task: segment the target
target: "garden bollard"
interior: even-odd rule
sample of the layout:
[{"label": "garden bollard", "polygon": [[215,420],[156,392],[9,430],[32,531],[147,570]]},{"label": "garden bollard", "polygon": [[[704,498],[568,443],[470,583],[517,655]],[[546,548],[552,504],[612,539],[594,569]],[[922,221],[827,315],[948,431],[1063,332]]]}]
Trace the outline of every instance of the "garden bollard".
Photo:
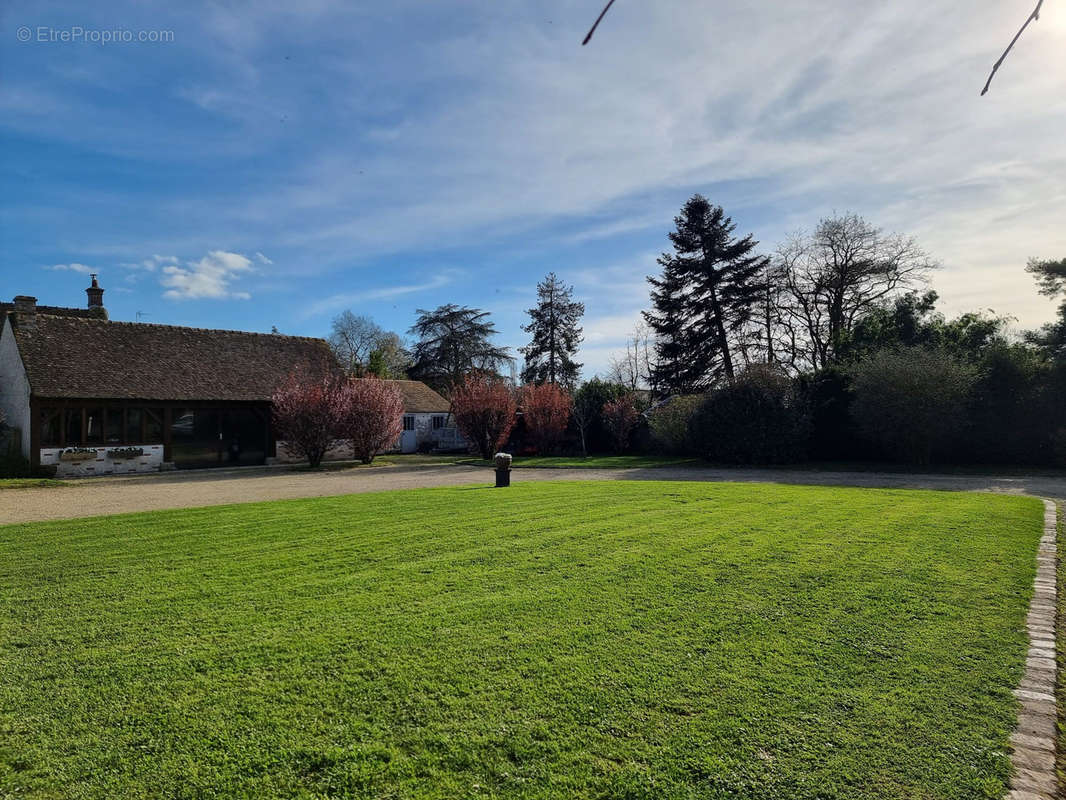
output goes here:
[{"label": "garden bollard", "polygon": [[498,488],[510,486],[510,475],[512,459],[512,455],[500,452],[495,455],[494,460],[496,471],[496,487]]}]

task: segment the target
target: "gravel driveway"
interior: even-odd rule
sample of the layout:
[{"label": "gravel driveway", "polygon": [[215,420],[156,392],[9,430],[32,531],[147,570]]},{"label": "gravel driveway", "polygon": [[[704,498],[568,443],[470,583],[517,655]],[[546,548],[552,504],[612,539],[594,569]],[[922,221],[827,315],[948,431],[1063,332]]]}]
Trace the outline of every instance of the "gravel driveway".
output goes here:
[{"label": "gravel driveway", "polygon": [[[348,494],[388,490],[493,483],[491,468],[447,465],[442,466],[388,466],[320,472],[267,469],[185,472],[76,480],[63,487],[0,490],[0,524],[26,522],[153,510]],[[1007,492],[1066,500],[1066,476],[1039,476],[951,475],[763,469],[724,469],[691,467],[632,469],[516,469],[512,474],[513,483],[562,480],[674,480],[771,482],[798,484]]]}]

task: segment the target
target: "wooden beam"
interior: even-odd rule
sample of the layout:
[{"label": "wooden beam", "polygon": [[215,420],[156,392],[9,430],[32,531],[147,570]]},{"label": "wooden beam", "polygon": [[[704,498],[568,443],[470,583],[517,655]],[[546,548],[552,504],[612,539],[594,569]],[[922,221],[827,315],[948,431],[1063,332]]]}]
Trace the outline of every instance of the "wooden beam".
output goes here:
[{"label": "wooden beam", "polygon": [[36,398],[30,397],[30,430],[26,433],[29,437],[30,447],[29,457],[31,468],[35,470],[40,467],[40,436],[41,430],[40,405]]}]

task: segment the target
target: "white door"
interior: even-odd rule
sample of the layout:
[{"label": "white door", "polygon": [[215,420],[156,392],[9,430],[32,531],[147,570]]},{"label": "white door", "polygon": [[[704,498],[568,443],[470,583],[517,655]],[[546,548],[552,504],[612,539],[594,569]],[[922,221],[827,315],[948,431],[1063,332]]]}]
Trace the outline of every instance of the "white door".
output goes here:
[{"label": "white door", "polygon": [[401,436],[400,447],[402,453],[414,453],[417,449],[417,438],[413,416],[408,415],[404,417],[403,431]]}]

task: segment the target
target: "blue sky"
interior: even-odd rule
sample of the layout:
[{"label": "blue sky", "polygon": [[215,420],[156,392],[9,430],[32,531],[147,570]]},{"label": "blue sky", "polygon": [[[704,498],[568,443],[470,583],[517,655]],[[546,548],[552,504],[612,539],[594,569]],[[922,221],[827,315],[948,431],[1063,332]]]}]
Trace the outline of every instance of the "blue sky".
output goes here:
[{"label": "blue sky", "polygon": [[[992,308],[1031,328],[1053,316],[1022,269],[1027,258],[1066,256],[1066,6],[1053,2],[1027,31],[983,99],[977,96],[988,69],[1030,10],[1031,1],[975,0],[962,15],[954,3],[819,0],[792,5],[618,0],[588,48],[578,44],[599,10],[599,0],[408,2],[366,3],[314,0],[298,3],[5,3],[0,11],[0,297],[26,293],[52,304],[82,304],[89,269],[99,273],[112,318],[179,324],[324,335],[334,314],[349,308],[403,333],[419,308],[454,302],[491,310],[505,345],[523,345],[522,323],[540,277],[554,269],[586,304],[585,373],[602,371],[647,302],[646,283],[678,207],[696,190],[719,203],[769,251],[791,231],[812,227],[823,214],[852,209],[885,229],[913,234],[943,266],[933,279],[948,312]],[[170,41],[84,41],[116,30]]]}]

